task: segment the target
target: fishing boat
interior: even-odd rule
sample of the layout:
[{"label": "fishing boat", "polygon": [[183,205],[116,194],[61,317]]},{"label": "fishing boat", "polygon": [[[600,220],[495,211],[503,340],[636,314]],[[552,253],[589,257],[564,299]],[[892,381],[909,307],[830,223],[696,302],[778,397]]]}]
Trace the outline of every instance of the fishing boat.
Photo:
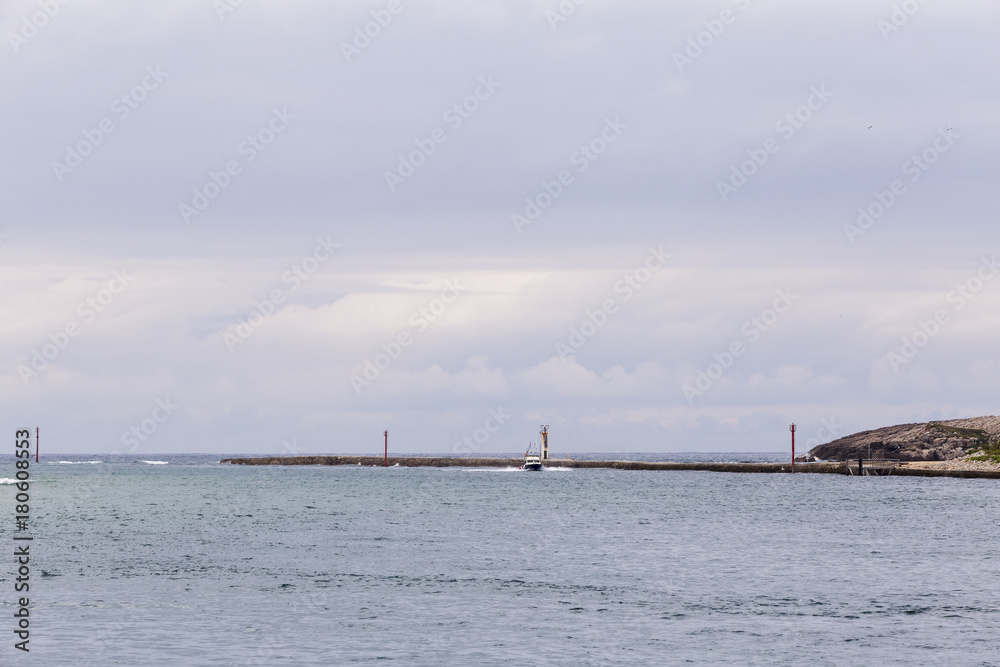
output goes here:
[{"label": "fishing boat", "polygon": [[525,453],[524,462],[520,469],[536,471],[542,470],[542,459],[536,444],[530,444]]}]

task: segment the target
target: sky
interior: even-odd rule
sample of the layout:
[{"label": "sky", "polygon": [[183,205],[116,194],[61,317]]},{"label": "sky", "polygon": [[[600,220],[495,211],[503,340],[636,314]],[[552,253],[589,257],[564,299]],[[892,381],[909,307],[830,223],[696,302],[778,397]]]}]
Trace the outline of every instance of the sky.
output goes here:
[{"label": "sky", "polygon": [[9,0],[0,5],[0,113],[5,130],[0,137],[0,421],[10,430],[39,427],[52,453],[381,453],[386,428],[391,453],[519,453],[548,424],[553,457],[582,452],[787,451],[792,421],[800,450],[853,432],[892,424],[995,414],[1000,301],[997,174],[1000,5],[984,0],[831,1],[449,0],[355,2],[234,0]]}]

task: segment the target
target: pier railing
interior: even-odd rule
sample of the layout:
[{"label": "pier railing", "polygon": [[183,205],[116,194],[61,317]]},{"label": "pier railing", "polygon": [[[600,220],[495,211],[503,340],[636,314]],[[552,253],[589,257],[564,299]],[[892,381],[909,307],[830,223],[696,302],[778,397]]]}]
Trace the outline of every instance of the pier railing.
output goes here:
[{"label": "pier railing", "polygon": [[847,474],[852,475],[888,475],[892,474],[899,468],[900,460],[896,459],[873,458],[869,459],[856,459],[847,462]]}]

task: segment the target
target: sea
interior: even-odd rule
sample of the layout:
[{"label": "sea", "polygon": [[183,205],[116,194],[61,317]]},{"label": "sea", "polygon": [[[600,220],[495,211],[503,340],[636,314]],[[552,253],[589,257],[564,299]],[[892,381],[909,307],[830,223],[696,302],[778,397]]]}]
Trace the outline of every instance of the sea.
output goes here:
[{"label": "sea", "polygon": [[[15,649],[15,564],[10,554],[3,569],[0,664],[75,665],[976,665],[1000,665],[1000,484],[997,480],[554,468],[536,472],[499,468],[248,466],[221,464],[219,455],[45,456],[31,467],[30,654]],[[13,459],[0,459],[0,500],[7,513],[0,536],[13,554],[15,488]],[[785,453],[629,455],[643,460],[784,461]],[[594,453],[586,458],[625,458],[621,453]]]}]

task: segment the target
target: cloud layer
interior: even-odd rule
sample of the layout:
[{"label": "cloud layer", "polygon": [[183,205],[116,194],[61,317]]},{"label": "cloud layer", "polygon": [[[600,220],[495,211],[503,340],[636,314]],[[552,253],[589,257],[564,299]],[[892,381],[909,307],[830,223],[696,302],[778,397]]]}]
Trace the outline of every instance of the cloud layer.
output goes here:
[{"label": "cloud layer", "polygon": [[846,432],[906,421],[991,414],[1000,292],[993,186],[998,141],[995,30],[1000,9],[987,2],[893,3],[655,2],[259,2],[95,3],[78,0],[49,11],[34,2],[9,2],[0,18],[8,48],[0,59],[6,137],[0,166],[5,206],[1,224],[0,413],[10,426],[42,425],[53,450],[68,452],[364,452],[377,450],[386,427],[398,452],[451,452],[495,410],[512,415],[478,450],[516,452],[547,422],[555,452],[784,450],[789,421],[799,422],[801,439]]}]

